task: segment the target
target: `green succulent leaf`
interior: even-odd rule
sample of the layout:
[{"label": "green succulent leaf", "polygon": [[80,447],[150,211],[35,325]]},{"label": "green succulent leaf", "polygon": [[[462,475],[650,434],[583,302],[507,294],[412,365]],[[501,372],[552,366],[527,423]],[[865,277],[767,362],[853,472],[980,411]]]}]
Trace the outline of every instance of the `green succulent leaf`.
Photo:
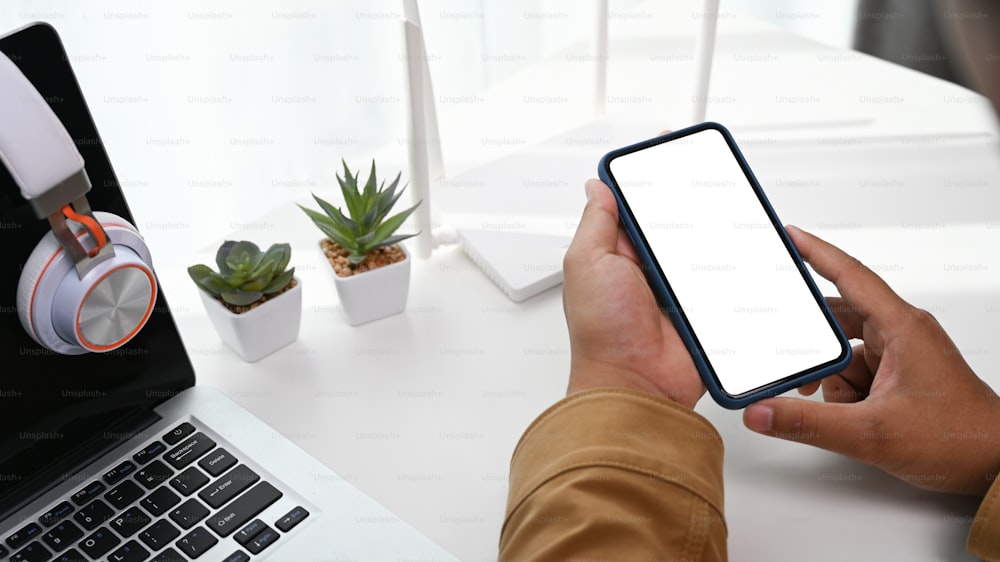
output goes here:
[{"label": "green succulent leaf", "polygon": [[223,244],[224,247],[228,247],[228,254],[225,258],[225,264],[232,270],[242,269],[246,270],[255,268],[262,258],[260,248],[252,242],[248,241],[242,241],[234,242],[228,241]]},{"label": "green succulent leaf", "polygon": [[378,201],[376,217],[376,222],[381,222],[387,216],[405,189],[405,185],[398,194],[395,191],[399,183],[401,177],[401,173],[399,173],[389,187],[381,193]]},{"label": "green succulent leaf", "polygon": [[278,257],[275,267],[275,271],[276,273],[285,271],[291,259],[291,246],[287,243],[283,243],[279,244],[275,244],[270,247],[267,254],[272,254],[272,253]]},{"label": "green succulent leaf", "polygon": [[363,203],[357,187],[357,174],[353,175],[347,165],[346,161],[342,160],[345,176],[342,180],[338,174],[337,178],[350,216],[355,219],[363,214]]},{"label": "green succulent leaf", "polygon": [[393,233],[402,225],[412,212],[416,209],[419,203],[387,219],[378,226],[375,231],[375,238],[379,240],[383,240]]},{"label": "green succulent leaf", "polygon": [[324,214],[308,208],[303,206],[304,205],[298,204],[299,208],[310,217],[311,220],[319,226],[321,224],[326,224],[333,227],[333,220],[328,216]]},{"label": "green succulent leaf", "polygon": [[356,238],[351,234],[345,235],[340,231],[332,227],[325,225],[318,225],[320,229],[329,239],[346,249],[350,250],[356,246]]},{"label": "green succulent leaf", "polygon": [[252,278],[239,287],[241,290],[256,291],[261,291],[270,284],[274,277],[280,272],[269,271],[261,275]]},{"label": "green succulent leaf", "polygon": [[214,295],[218,295],[229,288],[222,277],[205,265],[199,264],[200,265],[189,266],[188,271],[189,275],[198,287]]},{"label": "green succulent leaf", "polygon": [[362,200],[366,202],[366,204],[364,209],[366,213],[371,208],[377,194],[377,180],[375,162],[373,159],[369,177],[365,185],[362,195]]},{"label": "green succulent leaf", "polygon": [[333,225],[338,227],[345,228],[355,233],[358,229],[354,220],[344,215],[340,209],[314,194],[313,196]]},{"label": "green succulent leaf", "polygon": [[367,256],[367,252],[361,253],[352,252],[348,257],[349,264],[356,265],[364,261]]},{"label": "green succulent leaf", "polygon": [[273,279],[269,285],[263,289],[263,294],[272,294],[285,288],[293,278],[295,268],[291,268]]},{"label": "green succulent leaf", "polygon": [[235,306],[247,306],[259,300],[263,295],[263,293],[259,291],[230,290],[223,293],[221,296],[224,301]]},{"label": "green succulent leaf", "polygon": [[291,250],[289,244],[274,244],[265,252],[259,264],[254,268],[250,274],[250,278],[256,278],[268,273],[275,275],[281,273],[287,266],[290,259]]},{"label": "green succulent leaf", "polygon": [[225,241],[218,249],[216,255],[216,263],[221,275],[226,275],[230,273],[231,269],[227,264],[227,260],[231,249],[236,243],[235,241]]},{"label": "green succulent leaf", "polygon": [[248,281],[249,277],[248,273],[244,269],[231,272],[228,276],[223,277],[226,284],[231,288],[238,288],[244,285]]},{"label": "green succulent leaf", "polygon": [[398,235],[393,235],[386,238],[379,242],[379,246],[389,246],[410,238],[411,238],[420,234],[418,231],[417,233]]}]

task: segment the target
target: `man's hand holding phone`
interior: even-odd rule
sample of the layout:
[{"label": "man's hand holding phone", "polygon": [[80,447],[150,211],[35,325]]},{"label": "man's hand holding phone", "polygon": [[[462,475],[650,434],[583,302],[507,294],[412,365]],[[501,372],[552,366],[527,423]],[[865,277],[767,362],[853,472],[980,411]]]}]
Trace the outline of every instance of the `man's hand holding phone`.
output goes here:
[{"label": "man's hand holding phone", "polygon": [[661,311],[641,269],[632,244],[620,227],[616,202],[609,188],[600,181],[592,178],[585,186],[588,200],[575,236],[564,258],[564,307],[571,344],[571,373],[568,392],[572,393],[599,387],[625,387],[665,397],[692,409],[706,390],[684,345],[670,321]]}]

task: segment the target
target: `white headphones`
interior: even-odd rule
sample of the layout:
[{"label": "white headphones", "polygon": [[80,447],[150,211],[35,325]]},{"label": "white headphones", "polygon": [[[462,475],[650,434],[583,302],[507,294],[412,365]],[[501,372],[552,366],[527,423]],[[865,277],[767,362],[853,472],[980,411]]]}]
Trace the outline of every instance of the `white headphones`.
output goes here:
[{"label": "white headphones", "polygon": [[22,326],[37,343],[55,352],[68,355],[111,351],[130,341],[148,321],[157,297],[157,285],[148,249],[136,228],[123,218],[104,212],[92,212],[86,194],[91,188],[82,157],[66,129],[39,93],[12,62],[0,52],[0,162],[6,167],[39,218],[49,220],[51,230],[39,242],[23,266],[17,288],[16,306]]}]

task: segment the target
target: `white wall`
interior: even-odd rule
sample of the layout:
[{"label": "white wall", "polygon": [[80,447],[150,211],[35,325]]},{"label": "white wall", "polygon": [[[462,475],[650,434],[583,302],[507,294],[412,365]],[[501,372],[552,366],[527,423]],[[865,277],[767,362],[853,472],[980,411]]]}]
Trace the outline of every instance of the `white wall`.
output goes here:
[{"label": "white wall", "polygon": [[720,10],[729,10],[742,15],[746,15],[762,20],[803,36],[834,47],[851,48],[858,0],[720,0]]}]

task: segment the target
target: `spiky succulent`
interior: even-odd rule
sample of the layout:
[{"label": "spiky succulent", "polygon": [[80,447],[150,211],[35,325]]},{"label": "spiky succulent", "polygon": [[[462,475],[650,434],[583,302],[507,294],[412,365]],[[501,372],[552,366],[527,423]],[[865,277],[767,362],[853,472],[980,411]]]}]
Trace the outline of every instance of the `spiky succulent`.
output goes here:
[{"label": "spiky succulent", "polygon": [[347,208],[346,217],[342,210],[313,194],[323,213],[299,205],[326,236],[349,252],[348,261],[353,265],[362,262],[369,253],[379,247],[388,246],[417,235],[413,234],[398,235],[394,233],[417,207],[420,202],[405,210],[386,218],[405,189],[405,185],[397,191],[401,174],[397,174],[396,178],[386,187],[384,180],[378,185],[375,163],[373,159],[369,177],[361,190],[358,181],[359,173],[352,173],[347,164],[343,161],[344,177],[336,176]]},{"label": "spiky succulent", "polygon": [[216,254],[217,272],[202,264],[189,267],[188,272],[193,281],[202,289],[234,306],[247,306],[259,300],[265,295],[277,292],[285,288],[293,277],[295,268],[287,269],[291,254],[290,244],[274,244],[264,253],[255,243],[247,241],[226,241],[221,245]]}]

